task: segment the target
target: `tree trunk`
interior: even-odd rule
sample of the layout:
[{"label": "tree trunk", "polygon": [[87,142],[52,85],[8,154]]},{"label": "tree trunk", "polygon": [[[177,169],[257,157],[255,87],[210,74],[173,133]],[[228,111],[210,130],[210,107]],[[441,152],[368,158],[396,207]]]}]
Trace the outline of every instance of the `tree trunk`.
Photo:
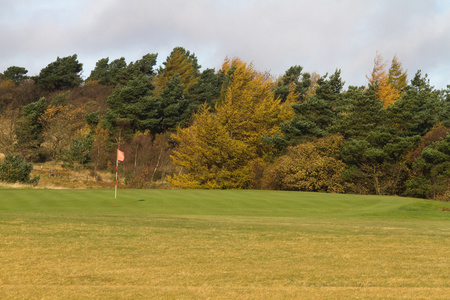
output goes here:
[{"label": "tree trunk", "polygon": [[154,170],[151,180],[152,183],[154,181],[154,177],[160,162],[161,157],[162,153],[162,149],[161,147],[160,153],[158,158],[157,163]]}]

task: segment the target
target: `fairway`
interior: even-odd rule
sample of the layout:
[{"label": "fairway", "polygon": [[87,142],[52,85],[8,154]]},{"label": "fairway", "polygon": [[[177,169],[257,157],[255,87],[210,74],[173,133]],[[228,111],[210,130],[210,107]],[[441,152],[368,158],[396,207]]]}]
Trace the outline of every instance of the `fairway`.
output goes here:
[{"label": "fairway", "polygon": [[6,190],[0,190],[0,299],[220,299],[449,299],[450,292],[450,203],[407,198],[295,192],[234,190],[219,191],[189,190],[120,190],[115,208],[113,190]]}]

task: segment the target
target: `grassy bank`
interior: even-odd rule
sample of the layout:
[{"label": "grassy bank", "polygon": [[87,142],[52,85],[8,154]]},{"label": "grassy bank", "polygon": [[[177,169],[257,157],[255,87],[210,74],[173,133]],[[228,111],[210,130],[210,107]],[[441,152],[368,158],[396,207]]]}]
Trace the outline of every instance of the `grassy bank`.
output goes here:
[{"label": "grassy bank", "polygon": [[118,299],[161,298],[269,299],[292,298],[312,299],[323,298],[348,298],[393,299],[403,298],[444,299],[450,292],[450,212],[446,211],[450,204],[407,198],[268,191],[192,191],[170,190],[120,190],[116,208],[113,190],[0,190],[0,298],[44,298],[48,299],[101,298]]}]

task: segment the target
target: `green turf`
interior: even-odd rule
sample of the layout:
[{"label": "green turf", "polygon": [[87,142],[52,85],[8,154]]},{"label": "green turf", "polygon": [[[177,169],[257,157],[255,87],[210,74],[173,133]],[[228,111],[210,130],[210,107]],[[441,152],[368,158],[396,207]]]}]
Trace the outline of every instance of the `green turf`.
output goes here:
[{"label": "green turf", "polygon": [[254,216],[283,217],[316,217],[321,218],[338,217],[362,217],[415,218],[447,219],[449,214],[441,210],[444,207],[450,207],[449,203],[438,202],[418,199],[386,196],[380,197],[375,196],[276,191],[229,190],[221,191],[193,190],[119,190],[116,207],[114,207],[114,190],[14,190],[0,190],[0,212],[47,212],[96,214],[100,213],[111,214],[157,214],[180,215],[231,215]]},{"label": "green turf", "polygon": [[114,206],[114,190],[0,190],[0,299],[140,299],[144,298],[181,299],[353,299],[444,299],[450,292],[450,213],[444,208],[450,208],[450,203],[408,198],[293,192],[235,190],[218,191],[152,190],[119,190],[116,208]]}]

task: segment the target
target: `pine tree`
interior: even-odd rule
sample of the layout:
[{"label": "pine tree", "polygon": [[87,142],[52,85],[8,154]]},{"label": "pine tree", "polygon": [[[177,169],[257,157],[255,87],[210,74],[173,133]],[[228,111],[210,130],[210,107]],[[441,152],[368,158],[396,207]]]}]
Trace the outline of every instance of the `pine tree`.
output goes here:
[{"label": "pine tree", "polygon": [[385,119],[385,111],[382,107],[382,103],[377,99],[376,90],[372,85],[369,89],[364,89],[364,87],[358,87],[350,86],[347,91],[343,95],[344,101],[346,104],[345,114],[337,123],[335,129],[338,132],[342,134],[347,138],[362,138],[366,137],[368,133],[382,126]]},{"label": "pine tree", "polygon": [[150,130],[157,133],[160,129],[160,115],[158,99],[153,96],[154,85],[151,83],[151,79],[141,75],[141,76],[129,81],[126,86],[122,87],[118,86],[116,88],[107,101],[109,109],[107,111],[104,121],[108,127],[118,125],[119,123],[126,124],[132,132]]},{"label": "pine tree", "polygon": [[439,119],[439,115],[441,111],[441,92],[435,90],[431,87],[426,74],[423,78],[419,70],[411,82],[411,85],[406,88],[403,96],[387,109],[388,118],[394,127],[399,130],[398,135],[401,136],[409,136],[418,135],[422,136],[432,128]]},{"label": "pine tree", "polygon": [[178,126],[183,126],[186,121],[188,121],[189,116],[187,115],[188,111],[188,104],[185,93],[183,92],[185,89],[185,85],[181,81],[177,73],[166,85],[159,97],[161,122],[160,126],[161,132],[169,130],[174,130]]},{"label": "pine tree", "polygon": [[43,142],[43,124],[40,117],[44,114],[47,106],[46,100],[43,96],[40,100],[27,105],[22,108],[22,117],[18,120],[16,128],[17,144],[19,150],[25,158],[33,160],[43,160],[43,154],[40,147]]},{"label": "pine tree", "polygon": [[295,114],[289,121],[282,124],[282,129],[285,136],[287,144],[294,145],[301,142],[314,140],[318,138],[325,137],[331,134],[333,128],[341,116],[342,96],[342,90],[344,83],[340,76],[341,70],[336,70],[334,74],[329,77],[326,75],[318,79],[314,95],[308,98],[304,102],[292,104]]},{"label": "pine tree", "polygon": [[0,163],[0,181],[8,182],[12,183],[19,182],[37,185],[41,175],[34,176],[31,180],[30,175],[33,168],[33,163],[27,163],[23,156],[19,154],[11,154],[7,154],[3,162],[4,163]]},{"label": "pine tree", "polygon": [[[292,88],[294,88],[297,95],[295,102],[301,102],[307,97],[308,93],[313,84],[312,80],[316,80],[316,78],[311,78],[311,74],[307,73],[302,73],[303,68],[297,65],[289,68],[277,83],[277,87],[275,89],[275,97],[280,98],[282,102],[286,102],[287,98],[290,93]],[[300,81],[300,76],[302,78]]]},{"label": "pine tree", "polygon": [[42,90],[47,91],[61,90],[78,86],[82,83],[81,73],[82,69],[82,64],[78,62],[76,53],[74,55],[66,57],[61,58],[57,57],[56,61],[52,62],[48,66],[41,70],[39,74],[35,79],[36,83]]}]

